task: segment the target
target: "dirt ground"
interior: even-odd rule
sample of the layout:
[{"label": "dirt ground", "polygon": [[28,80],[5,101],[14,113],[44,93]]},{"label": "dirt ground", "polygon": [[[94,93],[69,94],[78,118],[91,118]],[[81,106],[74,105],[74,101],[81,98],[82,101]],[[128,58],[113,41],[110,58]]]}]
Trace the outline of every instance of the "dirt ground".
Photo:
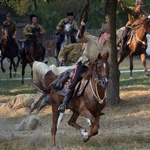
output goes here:
[{"label": "dirt ground", "polygon": [[[135,87],[125,87],[120,90],[121,103],[119,105],[111,107],[105,107],[103,111],[105,115],[101,117],[99,134],[93,137],[97,142],[102,137],[115,137],[119,139],[122,136],[127,136],[126,140],[132,136],[142,137],[150,142],[150,86],[141,86],[143,85]],[[44,139],[48,140],[49,145],[51,145],[51,130],[50,128],[52,123],[51,106],[44,108],[38,116],[40,123],[39,127],[35,130],[18,130],[18,125],[26,118],[29,110],[25,108],[14,110],[9,109],[5,99],[0,105],[0,148],[4,147],[4,143],[7,144],[7,141],[15,140],[15,142],[20,140],[24,140],[23,144],[28,145],[28,144],[35,145],[42,144]],[[64,136],[68,138],[73,143],[74,140],[77,139],[82,143],[82,139],[79,132],[72,127],[70,127],[67,123],[71,114],[70,110],[67,110],[62,123],[58,132],[58,136],[57,142],[62,146],[64,146],[68,143],[64,143]],[[85,119],[80,117],[77,122],[82,125],[86,128],[89,129]],[[150,149],[150,145],[149,144],[149,148],[144,149]],[[16,144],[16,148],[19,144]]]}]

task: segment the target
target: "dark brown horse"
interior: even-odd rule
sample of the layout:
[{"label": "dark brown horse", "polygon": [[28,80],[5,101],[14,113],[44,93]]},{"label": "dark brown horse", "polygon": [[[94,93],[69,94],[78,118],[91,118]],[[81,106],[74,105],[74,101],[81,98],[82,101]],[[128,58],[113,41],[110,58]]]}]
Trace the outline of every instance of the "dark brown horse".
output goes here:
[{"label": "dark brown horse", "polygon": [[[100,55],[94,60],[90,62],[90,66],[88,71],[84,75],[83,73],[83,78],[85,78],[89,80],[89,81],[81,96],[72,98],[70,101],[67,105],[67,108],[71,110],[72,111],[72,115],[69,121],[67,123],[80,131],[83,137],[83,141],[86,142],[90,139],[90,137],[94,136],[98,133],[100,117],[101,112],[105,106],[105,98],[106,98],[105,94],[105,90],[107,83],[108,85],[109,70],[109,66],[107,61],[108,57],[108,54],[104,55],[106,56],[101,57]],[[51,130],[53,143],[54,147],[56,144],[56,133],[61,121],[63,114],[64,113],[59,113],[58,108],[59,106],[62,102],[64,97],[60,95],[57,93],[52,89],[50,92],[51,103],[52,107],[53,121]],[[83,116],[87,118],[91,121],[91,125],[90,130],[88,133],[83,127],[76,123],[77,119],[79,116]],[[85,79],[81,79],[81,85],[84,80]]]},{"label": "dark brown horse", "polygon": [[25,50],[25,54],[23,54],[22,70],[22,84],[24,83],[24,79],[25,69],[26,65],[29,63],[32,68],[32,65],[35,60],[38,61],[44,61],[42,60],[43,52],[43,46],[42,48],[43,44],[42,46],[43,38],[41,32],[40,34],[40,29],[37,27],[35,27],[35,29],[34,27],[32,31],[33,35],[28,39],[29,41],[29,45],[27,49]]},{"label": "dark brown horse", "polygon": [[147,71],[146,60],[146,53],[147,43],[146,34],[150,32],[150,18],[146,17],[148,16],[143,15],[133,23],[133,27],[134,26],[130,33],[129,38],[127,42],[128,43],[129,41],[129,44],[126,44],[125,49],[125,50],[124,54],[119,57],[118,61],[119,65],[124,59],[126,57],[129,55],[130,65],[130,78],[132,78],[133,62],[133,57],[139,55],[140,55],[140,57],[144,67],[145,75],[149,75]]},{"label": "dark brown horse", "polygon": [[[9,77],[12,78],[12,66],[13,64],[14,72],[14,76],[15,76],[17,71],[17,67],[19,63],[20,58],[18,56],[18,47],[16,43],[14,38],[12,36],[9,26],[3,26],[3,33],[4,33],[2,41],[0,45],[1,55],[1,68],[4,73],[5,71],[5,70],[3,66],[3,60],[6,58],[8,58],[10,62],[9,71],[10,69]],[[14,58],[17,57],[18,57],[18,59],[17,63],[15,63]]]}]

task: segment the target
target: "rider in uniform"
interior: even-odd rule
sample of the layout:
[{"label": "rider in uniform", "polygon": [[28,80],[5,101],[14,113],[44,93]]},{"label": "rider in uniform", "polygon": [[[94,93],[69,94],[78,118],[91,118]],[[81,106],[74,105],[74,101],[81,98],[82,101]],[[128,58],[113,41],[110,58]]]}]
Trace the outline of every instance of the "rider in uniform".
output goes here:
[{"label": "rider in uniform", "polygon": [[61,49],[61,45],[64,40],[65,36],[65,24],[70,23],[71,23],[72,31],[71,39],[71,43],[76,43],[76,39],[74,34],[72,33],[76,33],[78,29],[77,23],[74,19],[74,13],[72,12],[67,12],[67,17],[63,19],[62,18],[56,27],[56,35],[58,35],[57,39],[55,56],[57,59],[60,49]]},{"label": "rider in uniform", "polygon": [[74,89],[77,83],[82,79],[81,74],[87,71],[89,65],[89,61],[92,59],[95,59],[98,55],[100,53],[102,55],[106,54],[108,52],[109,54],[111,50],[110,43],[110,30],[107,24],[103,24],[100,30],[99,36],[97,37],[90,35],[84,35],[85,24],[84,21],[81,21],[81,24],[80,29],[77,35],[77,37],[78,41],[83,43],[87,43],[84,52],[83,50],[83,54],[79,59],[74,73],[73,78],[66,94],[64,98],[63,102],[58,108],[58,109],[60,112],[64,112],[66,108],[66,104],[68,103],[72,96],[74,92]]},{"label": "rider in uniform", "polygon": [[130,7],[125,5],[123,1],[124,0],[118,0],[118,1],[120,4],[123,10],[127,12],[128,14],[128,21],[125,26],[125,29],[122,41],[122,42],[121,46],[122,45],[119,53],[122,55],[124,54],[124,50],[125,44],[127,40],[127,37],[129,36],[127,36],[132,27],[133,22],[137,19],[142,15],[145,14],[143,15],[147,15],[147,13],[142,10],[143,6],[143,4],[142,0],[136,0],[135,3],[135,7]]},{"label": "rider in uniform", "polygon": [[59,61],[63,63],[63,65],[67,66],[75,64],[79,58],[79,56],[80,58],[84,50],[86,43],[72,43],[74,44],[70,44],[64,47],[59,53],[58,57]]},{"label": "rider in uniform", "polygon": [[[23,34],[28,37],[27,38],[27,39],[24,44],[24,52],[26,52],[28,47],[29,47],[31,40],[31,36],[33,35],[32,30],[35,26],[36,27],[40,29],[40,32],[43,36],[46,32],[43,27],[39,24],[38,23],[38,19],[37,15],[32,14],[31,16],[30,14],[30,23],[25,26],[23,30]],[[41,47],[42,46],[43,53],[42,60],[43,62],[45,55],[45,48],[42,43]]]},{"label": "rider in uniform", "polygon": [[7,37],[4,36],[4,30],[3,29],[5,26],[9,27],[10,33],[11,34],[14,45],[17,55],[19,55],[18,51],[18,47],[15,36],[16,34],[16,22],[11,19],[11,15],[9,12],[6,16],[6,20],[3,22],[2,26],[2,38],[1,42],[2,44],[3,39]]}]

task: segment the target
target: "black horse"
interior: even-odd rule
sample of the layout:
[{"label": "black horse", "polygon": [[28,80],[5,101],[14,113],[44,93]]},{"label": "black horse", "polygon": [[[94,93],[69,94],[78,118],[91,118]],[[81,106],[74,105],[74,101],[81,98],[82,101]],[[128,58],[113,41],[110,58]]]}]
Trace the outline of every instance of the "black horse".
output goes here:
[{"label": "black horse", "polygon": [[[27,49],[24,50],[22,65],[22,83],[23,85],[24,81],[25,68],[27,64],[31,64],[30,65],[32,69],[32,65],[34,61],[43,61],[43,38],[41,32],[40,34],[40,29],[37,27],[33,28],[32,31],[33,35],[32,35],[27,39],[29,43]],[[26,40],[25,42],[27,42]]]},{"label": "black horse", "polygon": [[[3,66],[3,61],[6,57],[7,58],[10,60],[10,68],[9,66],[10,72],[9,77],[12,78],[12,64],[14,68],[14,76],[16,75],[18,64],[19,66],[20,57],[18,55],[18,46],[14,38],[13,38],[11,33],[10,30],[9,26],[3,26],[3,35],[4,33],[2,40],[1,44],[0,42],[1,58],[1,69],[4,73],[5,71],[5,70]],[[17,63],[15,63],[14,58],[17,57],[18,57],[18,59]]]}]

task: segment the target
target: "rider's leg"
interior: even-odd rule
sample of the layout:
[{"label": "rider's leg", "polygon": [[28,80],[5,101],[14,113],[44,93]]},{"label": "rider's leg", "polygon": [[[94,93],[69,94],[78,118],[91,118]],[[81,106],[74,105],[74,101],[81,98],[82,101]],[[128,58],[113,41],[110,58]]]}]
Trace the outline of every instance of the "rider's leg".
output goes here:
[{"label": "rider's leg", "polygon": [[55,58],[58,58],[59,50],[60,52],[62,42],[64,41],[65,35],[63,34],[59,34],[57,39],[56,46],[55,54]]},{"label": "rider's leg", "polygon": [[58,108],[58,109],[60,112],[64,112],[66,108],[66,104],[68,103],[74,92],[74,89],[77,83],[82,79],[81,74],[85,72],[85,70],[86,72],[88,68],[80,62],[79,61],[75,70],[71,84],[69,87],[67,92],[64,98],[63,102]]},{"label": "rider's leg", "polygon": [[72,35],[71,38],[71,43],[77,43],[77,41],[74,35]]},{"label": "rider's leg", "polygon": [[122,55],[124,52],[125,44],[127,40],[127,37],[129,36],[127,36],[130,30],[130,28],[126,27],[125,28],[125,29],[122,41],[121,48],[119,53]]},{"label": "rider's leg", "polygon": [[25,42],[24,41],[24,46],[22,50],[22,58],[21,56],[22,59],[20,61],[21,65],[24,59],[25,59],[25,55],[29,46],[30,42],[29,38],[28,40],[27,38]]},{"label": "rider's leg", "polygon": [[17,56],[21,59],[21,54],[19,52],[19,48],[17,43],[16,38],[13,38],[14,42],[14,46],[16,51]]}]

